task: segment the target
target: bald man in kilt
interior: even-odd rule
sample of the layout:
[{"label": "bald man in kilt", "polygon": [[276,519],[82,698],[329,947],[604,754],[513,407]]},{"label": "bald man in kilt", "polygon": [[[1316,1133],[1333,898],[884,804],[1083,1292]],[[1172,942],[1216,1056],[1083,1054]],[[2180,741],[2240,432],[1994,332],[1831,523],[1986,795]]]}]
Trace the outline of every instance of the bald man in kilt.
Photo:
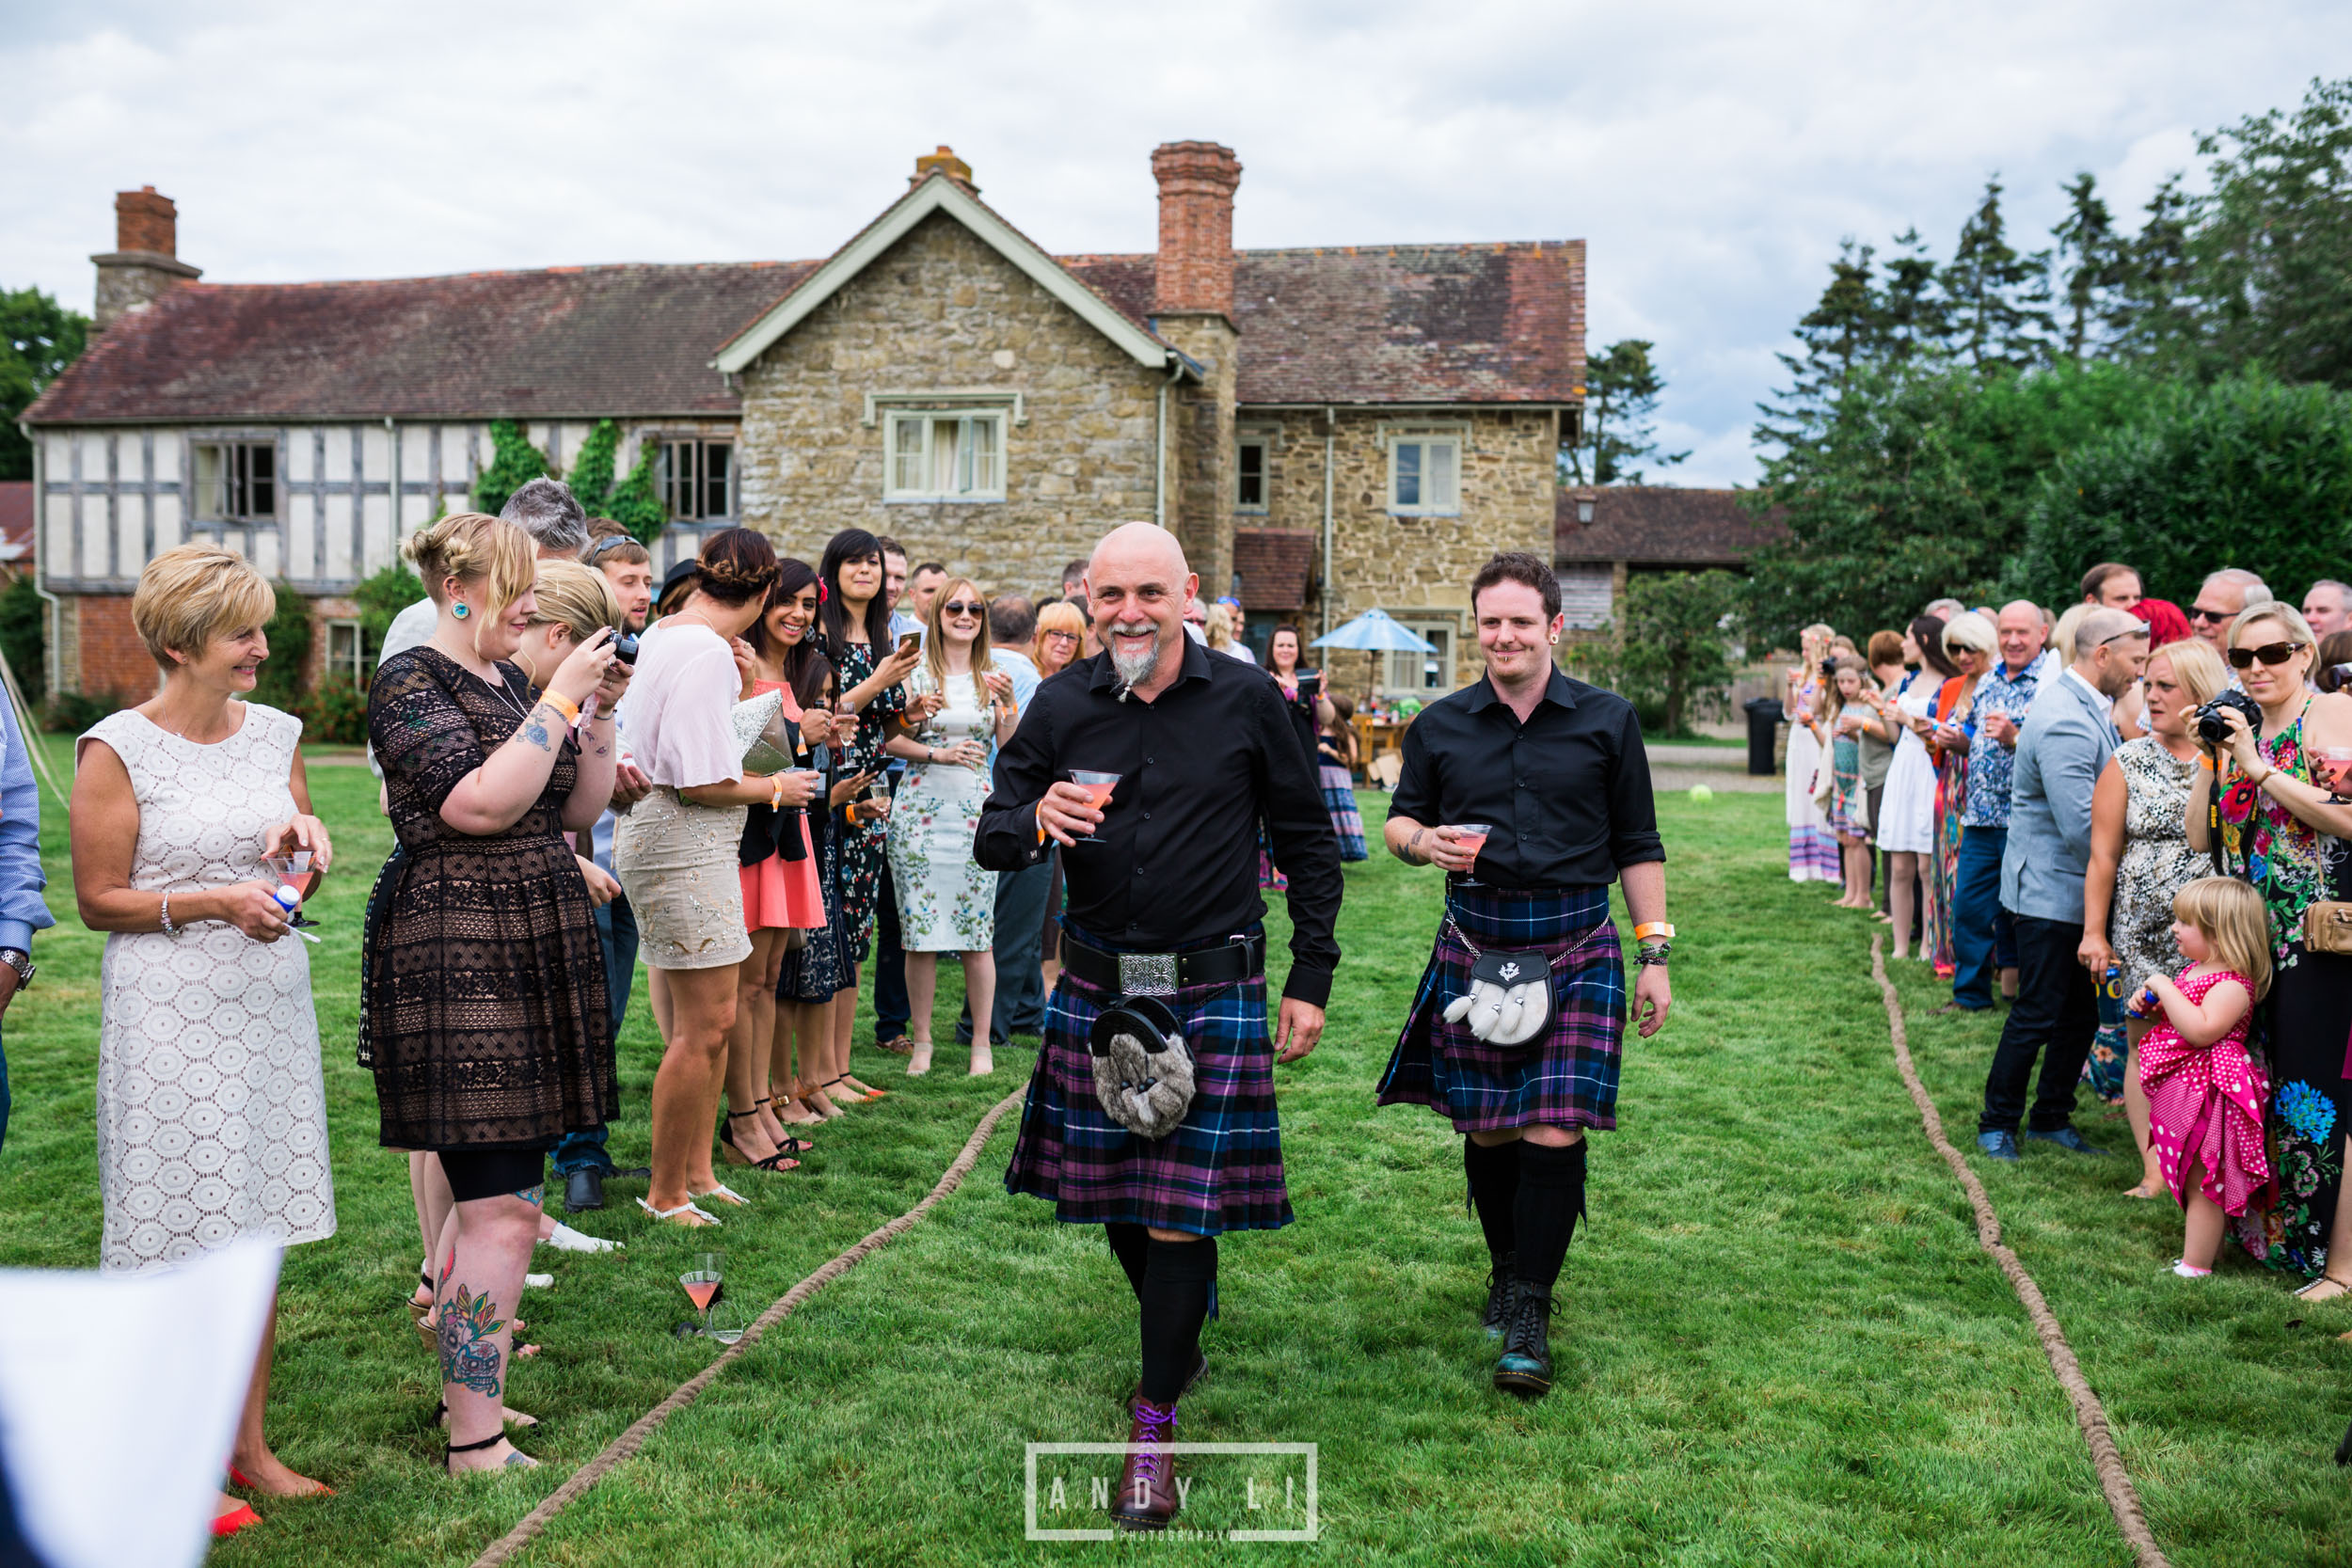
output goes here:
[{"label": "bald man in kilt", "polygon": [[1447,908],[1412,1010],[1378,1091],[1378,1104],[1422,1103],[1447,1116],[1464,1137],[1464,1165],[1492,1263],[1483,1325],[1503,1346],[1492,1378],[1497,1388],[1534,1400],[1551,1386],[1548,1322],[1573,1226],[1584,1211],[1586,1132],[1613,1129],[1627,997],[1620,935],[1610,915],[1608,883],[1621,880],[1640,947],[1633,1011],[1645,1039],[1662,1024],[1671,1004],[1662,852],[1639,722],[1624,697],[1565,677],[1551,662],[1564,626],[1558,584],[1548,563],[1529,554],[1498,554],[1474,578],[1470,600],[1486,670],[1480,680],[1425,707],[1406,735],[1385,841],[1399,859],[1447,872]]},{"label": "bald man in kilt", "polygon": [[[1333,933],[1343,888],[1338,847],[1310,754],[1292,728],[1279,687],[1256,667],[1190,641],[1182,615],[1199,587],[1172,533],[1136,522],[1106,535],[1092,556],[1083,594],[1103,650],[1041,684],[999,760],[975,838],[978,863],[997,871],[1022,869],[1059,843],[1068,895],[1057,981],[1006,1180],[1009,1191],[1052,1199],[1062,1222],[1100,1225],[1138,1301],[1141,1374],[1131,1406],[1131,1449],[1113,1513],[1126,1528],[1164,1528],[1178,1508],[1171,1454],[1179,1396],[1206,1370],[1199,1336],[1214,1307],[1220,1234],[1290,1223],[1271,1067],[1305,1056],[1318,1040],[1339,952]],[[1190,1057],[1191,1101],[1143,1118],[1116,1092],[1124,1119],[1112,1116],[1099,1092],[1095,1047],[1144,1014],[1173,1025]],[[1258,860],[1260,824],[1288,881],[1293,952],[1275,1032],[1269,1037]],[[1104,806],[1071,778],[1078,768],[1117,777]]]}]

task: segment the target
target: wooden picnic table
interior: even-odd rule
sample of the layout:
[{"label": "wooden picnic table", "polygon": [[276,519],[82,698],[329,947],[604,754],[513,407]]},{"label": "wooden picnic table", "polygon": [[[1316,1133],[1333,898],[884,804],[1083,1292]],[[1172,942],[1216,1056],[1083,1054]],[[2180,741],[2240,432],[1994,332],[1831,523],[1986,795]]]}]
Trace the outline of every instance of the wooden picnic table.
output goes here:
[{"label": "wooden picnic table", "polygon": [[1388,714],[1371,715],[1359,713],[1351,720],[1358,740],[1359,770],[1362,777],[1370,778],[1373,765],[1386,752],[1400,752],[1405,733],[1411,725],[1412,718]]}]

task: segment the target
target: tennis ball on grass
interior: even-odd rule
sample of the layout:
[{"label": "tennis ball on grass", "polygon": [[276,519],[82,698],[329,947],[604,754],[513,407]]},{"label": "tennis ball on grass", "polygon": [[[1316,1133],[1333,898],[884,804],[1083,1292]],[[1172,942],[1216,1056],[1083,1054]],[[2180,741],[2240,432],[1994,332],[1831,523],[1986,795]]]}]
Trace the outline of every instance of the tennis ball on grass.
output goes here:
[{"label": "tennis ball on grass", "polygon": [[1689,797],[1693,802],[1705,804],[1713,799],[1713,792],[1710,786],[1702,784],[1692,786],[1689,791]]}]

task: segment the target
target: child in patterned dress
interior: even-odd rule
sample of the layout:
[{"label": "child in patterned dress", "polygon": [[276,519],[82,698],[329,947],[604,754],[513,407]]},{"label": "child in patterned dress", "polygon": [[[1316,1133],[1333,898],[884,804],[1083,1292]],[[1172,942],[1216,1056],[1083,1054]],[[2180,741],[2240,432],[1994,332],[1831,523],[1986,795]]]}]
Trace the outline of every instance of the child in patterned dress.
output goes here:
[{"label": "child in patterned dress", "polygon": [[2171,934],[2187,965],[2175,978],[2148,974],[2128,1010],[2155,1022],[2137,1048],[2137,1069],[2151,1107],[2151,1135],[2166,1182],[2185,1212],[2185,1249],[2171,1270],[2185,1279],[2210,1275],[2228,1217],[2241,1215],[2273,1182],[2263,1133],[2267,1087],[2246,1045],[2252,1008],[2268,989],[2271,974],[2267,921],[2261,896],[2248,882],[2209,876],[2186,883],[2174,897]]}]

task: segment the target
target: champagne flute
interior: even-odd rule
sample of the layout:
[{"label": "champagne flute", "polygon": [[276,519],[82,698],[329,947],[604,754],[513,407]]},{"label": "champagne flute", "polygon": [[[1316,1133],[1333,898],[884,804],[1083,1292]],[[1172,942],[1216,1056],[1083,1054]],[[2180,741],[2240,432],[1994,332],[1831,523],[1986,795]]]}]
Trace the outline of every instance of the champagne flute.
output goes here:
[{"label": "champagne flute", "polygon": [[[1084,769],[1071,769],[1069,775],[1071,781],[1089,792],[1089,804],[1099,810],[1105,810],[1121,777],[1121,773]],[[1096,833],[1074,835],[1078,843],[1098,842]]]},{"label": "champagne flute", "polygon": [[678,1276],[680,1285],[701,1317],[700,1332],[707,1336],[712,1333],[711,1309],[722,1292],[724,1254],[718,1251],[691,1254],[689,1269]]}]

